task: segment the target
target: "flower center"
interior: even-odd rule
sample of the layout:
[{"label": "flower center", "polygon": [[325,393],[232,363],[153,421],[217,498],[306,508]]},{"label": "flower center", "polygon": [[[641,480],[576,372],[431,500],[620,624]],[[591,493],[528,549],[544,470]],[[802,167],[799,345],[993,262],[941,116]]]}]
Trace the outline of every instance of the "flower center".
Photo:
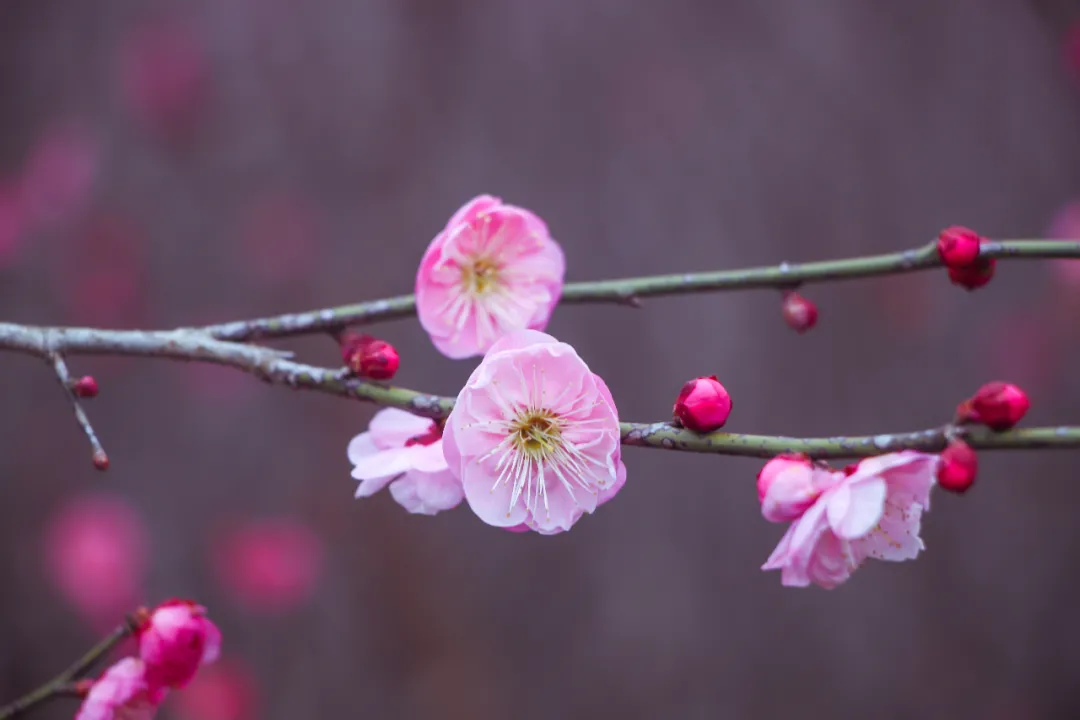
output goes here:
[{"label": "flower center", "polygon": [[561,444],[561,430],[557,417],[547,409],[527,410],[513,421],[510,430],[513,443],[524,453],[532,459],[543,459],[554,453]]},{"label": "flower center", "polygon": [[478,258],[471,263],[463,265],[461,271],[463,284],[470,294],[474,296],[481,296],[488,293],[499,285],[499,266],[486,258]]},{"label": "flower center", "polygon": [[410,447],[416,445],[420,445],[425,446],[430,445],[442,438],[443,430],[440,423],[433,421],[430,428],[426,432],[409,438],[405,443],[405,447]]}]

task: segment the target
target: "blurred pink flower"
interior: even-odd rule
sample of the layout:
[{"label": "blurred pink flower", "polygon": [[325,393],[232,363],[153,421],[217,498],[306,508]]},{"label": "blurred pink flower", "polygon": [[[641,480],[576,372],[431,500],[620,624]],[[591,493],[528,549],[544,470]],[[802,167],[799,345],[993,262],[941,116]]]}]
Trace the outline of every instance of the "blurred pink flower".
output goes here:
[{"label": "blurred pink flower", "polygon": [[244,273],[269,285],[275,285],[288,281],[306,281],[313,271],[321,237],[319,217],[310,204],[294,192],[280,189],[267,191],[252,198],[241,208],[236,233],[236,266]]},{"label": "blurred pink flower", "polygon": [[436,422],[393,408],[385,408],[376,413],[369,426],[369,431],[354,437],[347,447],[348,458],[354,466],[352,477],[361,481],[355,493],[357,498],[371,496],[389,484],[393,499],[411,513],[430,515],[456,507],[464,497],[461,482],[449,470],[443,454],[442,431]]},{"label": "blurred pink flower", "polygon": [[45,533],[46,566],[53,582],[78,612],[95,625],[113,626],[140,601],[142,581],[147,559],[147,532],[141,517],[126,501],[115,497],[90,495],[76,498],[61,509],[48,521]]},{"label": "blurred pink flower", "polygon": [[524,330],[507,335],[493,345],[460,393],[444,430],[444,453],[451,470],[461,478],[470,507],[487,524],[505,528],[523,524],[545,535],[569,530],[583,514],[612,498],[625,483],[626,469],[621,460],[620,433],[616,406],[604,381],[592,372],[572,347],[538,331]]},{"label": "blurred pink flower", "polygon": [[1031,394],[1042,395],[1052,390],[1057,383],[1066,358],[1063,343],[1064,338],[1054,324],[1065,319],[1040,307],[1030,311],[1003,311],[981,327],[981,356],[987,377],[1004,377],[1029,390]]},{"label": "blurred pink flower", "polygon": [[121,83],[128,103],[135,116],[152,130],[165,135],[178,135],[193,129],[205,104],[209,75],[204,50],[191,30],[179,24],[159,21],[136,28],[127,38],[121,61]]},{"label": "blurred pink flower", "polygon": [[216,568],[219,580],[235,599],[252,610],[270,612],[287,610],[308,599],[321,575],[324,551],[320,538],[306,525],[297,520],[288,518],[277,518],[243,522],[231,529],[224,537],[216,557]]},{"label": "blurred pink flower", "polygon": [[838,472],[832,474],[830,484],[812,505],[792,524],[762,569],[782,571],[782,585],[803,587],[813,583],[830,590],[842,583],[868,558],[897,561],[914,559],[925,546],[919,536],[922,512],[929,509],[929,493],[935,482],[939,457],[912,451],[905,451],[862,460],[850,475]]},{"label": "blurred pink flower", "polygon": [[145,677],[145,665],[141,660],[128,656],[114,664],[92,685],[74,720],[149,720],[155,716],[158,706],[165,696],[167,690],[151,688]]},{"label": "blurred pink flower", "polygon": [[145,677],[152,687],[184,688],[192,679],[201,665],[213,663],[219,655],[221,643],[221,632],[207,616],[205,608],[187,600],[169,600],[156,607],[152,612],[146,625],[138,630],[139,655],[145,664]]},{"label": "blurred pink flower", "polygon": [[1075,21],[1067,30],[1064,36],[1063,45],[1063,56],[1067,69],[1073,73],[1075,79],[1080,81],[1080,21]]},{"label": "blurred pink flower", "polygon": [[248,667],[233,660],[223,660],[201,670],[191,684],[186,687],[183,692],[174,694],[170,709],[180,720],[254,720],[258,715],[256,710],[257,690],[256,680]]},{"label": "blurred pink flower", "polygon": [[98,166],[98,148],[96,142],[85,129],[76,124],[57,124],[47,130],[34,146],[24,168],[20,190],[20,210],[26,225],[35,229],[44,228],[69,221],[87,207]]},{"label": "blurred pink flower", "polygon": [[498,198],[481,194],[459,209],[428,247],[419,267],[416,283],[417,309],[420,322],[439,351],[450,358],[464,358],[484,354],[502,335],[526,328],[542,330],[546,325],[562,291],[565,261],[561,248],[551,237],[544,222],[528,210],[505,204]]},{"label": "blurred pink flower", "polygon": [[[1070,240],[1080,240],[1080,200],[1074,200],[1063,207],[1054,218],[1048,231],[1048,236],[1053,239]],[[1070,291],[1080,293],[1080,260],[1063,259],[1054,261],[1051,265],[1059,282]],[[1080,22],[1076,28],[1078,32],[1078,53],[1080,53]]]}]

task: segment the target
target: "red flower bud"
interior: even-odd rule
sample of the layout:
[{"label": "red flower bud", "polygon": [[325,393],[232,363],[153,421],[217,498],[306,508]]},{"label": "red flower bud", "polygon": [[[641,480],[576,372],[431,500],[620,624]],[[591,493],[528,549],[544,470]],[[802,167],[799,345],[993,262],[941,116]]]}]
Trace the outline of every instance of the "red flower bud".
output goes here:
[{"label": "red flower bud", "polygon": [[79,378],[73,381],[70,386],[72,391],[77,397],[84,398],[93,398],[97,396],[99,390],[97,382],[93,377],[88,375]]},{"label": "red flower bud", "polygon": [[942,230],[938,237],[937,249],[942,262],[949,268],[962,268],[972,265],[978,257],[979,249],[982,239],[977,233],[968,228],[960,226],[952,226]]},{"label": "red flower bud", "polygon": [[727,391],[715,376],[696,378],[684,384],[674,405],[673,412],[675,421],[685,427],[696,432],[710,432],[723,427],[731,412],[732,402]]},{"label": "red flower bud", "polygon": [[970,291],[986,285],[993,278],[996,266],[996,258],[979,258],[972,265],[965,267],[951,267],[947,269],[948,276],[953,284],[961,286]]},{"label": "red flower bud", "polygon": [[787,325],[799,333],[804,333],[813,327],[817,323],[818,311],[814,303],[793,291],[788,291],[783,294],[782,305],[782,314]]},{"label": "red flower bud", "polygon": [[[1017,424],[1024,416],[1030,407],[1029,399],[1023,390],[1014,385],[1000,382],[991,382],[980,388],[967,402],[965,419],[983,424],[997,431],[1007,430]],[[961,408],[966,407],[962,403]]]},{"label": "red flower bud", "polygon": [[400,361],[397,351],[391,344],[368,335],[360,335],[349,333],[343,333],[340,339],[342,359],[352,373],[361,377],[379,380],[388,380],[394,377],[399,367]]},{"label": "red flower bud", "polygon": [[96,469],[103,471],[108,470],[110,463],[108,456],[103,450],[95,450],[92,454],[92,463]]},{"label": "red flower bud", "polygon": [[968,444],[961,440],[955,439],[950,442],[948,446],[941,454],[937,474],[938,484],[945,490],[960,494],[966,492],[973,484],[976,478],[978,466],[976,453]]}]

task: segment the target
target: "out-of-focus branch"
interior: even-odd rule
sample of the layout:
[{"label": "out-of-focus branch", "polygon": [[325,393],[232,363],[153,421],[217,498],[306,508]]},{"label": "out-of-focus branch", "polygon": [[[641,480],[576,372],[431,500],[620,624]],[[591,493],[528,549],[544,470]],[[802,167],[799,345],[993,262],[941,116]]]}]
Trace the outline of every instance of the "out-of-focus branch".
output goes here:
[{"label": "out-of-focus branch", "polygon": [[83,696],[90,684],[76,682],[99,660],[105,656],[126,637],[136,630],[138,622],[136,616],[129,616],[122,624],[68,668],[53,679],[11,703],[0,708],[0,720],[16,717],[41,703],[54,697]]},{"label": "out-of-focus branch", "polygon": [[[782,263],[776,266],[708,272],[651,276],[592,282],[567,283],[564,287],[559,303],[615,303],[636,306],[646,297],[767,288],[787,289],[805,284],[903,274],[943,266],[934,242],[922,247],[900,252],[872,256],[806,263]],[[198,328],[204,333],[221,340],[242,341],[335,331],[344,327],[406,317],[415,313],[415,295],[406,295],[367,302],[250,320],[230,322]],[[1080,240],[1001,240],[985,243],[980,250],[980,256],[1006,260],[1019,259],[1080,258]]]},{"label": "out-of-focus branch", "polygon": [[[215,363],[250,372],[266,382],[331,394],[404,410],[435,419],[447,417],[454,406],[454,399],[350,377],[346,370],[313,366],[291,360],[287,354],[270,348],[215,339],[198,330],[148,331],[120,331],[83,328],[46,328],[0,323],[0,347],[46,358],[90,354],[155,357]],[[930,452],[943,450],[950,435],[965,437],[971,446],[979,449],[1080,448],[1080,427],[1046,427],[995,433],[980,428],[948,427],[915,432],[846,437],[803,438],[718,432],[703,435],[665,423],[621,423],[623,444],[641,447],[741,456],[768,457],[790,452],[801,452],[820,459],[871,456],[910,448]]]}]

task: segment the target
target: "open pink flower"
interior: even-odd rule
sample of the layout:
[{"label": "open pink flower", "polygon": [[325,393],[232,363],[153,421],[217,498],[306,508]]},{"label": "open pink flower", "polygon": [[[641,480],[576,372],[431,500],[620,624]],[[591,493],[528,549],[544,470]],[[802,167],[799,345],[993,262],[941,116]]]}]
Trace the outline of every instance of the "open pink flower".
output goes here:
[{"label": "open pink flower", "polygon": [[545,535],[569,530],[578,519],[615,495],[625,482],[626,470],[621,460],[620,434],[616,406],[604,381],[592,372],[572,347],[542,332],[523,330],[506,336],[493,345],[460,393],[444,432],[444,452],[451,469],[462,479],[465,496],[474,512],[487,524],[509,529],[522,524]]},{"label": "open pink flower", "polygon": [[221,634],[217,627],[206,616],[206,609],[187,600],[169,600],[154,609],[145,627],[138,631],[139,654],[145,665],[145,677],[152,687],[182,688],[190,682],[201,665],[214,662],[220,653]]},{"label": "open pink flower", "polygon": [[560,246],[552,239],[544,222],[527,210],[502,203],[499,198],[482,194],[463,206],[429,245],[418,270],[416,285],[417,309],[420,322],[439,351],[450,358],[463,358],[483,354],[503,335],[519,329],[543,329],[560,297],[566,261]]},{"label": "open pink flower", "polygon": [[929,492],[935,481],[939,457],[911,451],[904,451],[862,460],[850,476],[833,472],[831,484],[801,516],[794,521],[762,569],[782,571],[782,583],[786,586],[808,586],[811,582],[830,590],[842,583],[868,558],[897,561],[914,559],[925,546],[919,536],[922,511],[929,509]]},{"label": "open pink flower", "polygon": [[437,422],[393,408],[385,408],[372,418],[368,431],[353,438],[347,449],[348,459],[355,465],[351,476],[360,481],[356,494],[357,498],[370,496],[389,485],[392,498],[411,513],[433,515],[457,506],[463,498],[461,482],[450,472],[443,453],[442,432]]},{"label": "open pink flower", "polygon": [[153,688],[146,680],[144,663],[137,658],[126,657],[114,664],[92,685],[74,720],[150,720],[155,714],[167,691],[162,688]]}]

